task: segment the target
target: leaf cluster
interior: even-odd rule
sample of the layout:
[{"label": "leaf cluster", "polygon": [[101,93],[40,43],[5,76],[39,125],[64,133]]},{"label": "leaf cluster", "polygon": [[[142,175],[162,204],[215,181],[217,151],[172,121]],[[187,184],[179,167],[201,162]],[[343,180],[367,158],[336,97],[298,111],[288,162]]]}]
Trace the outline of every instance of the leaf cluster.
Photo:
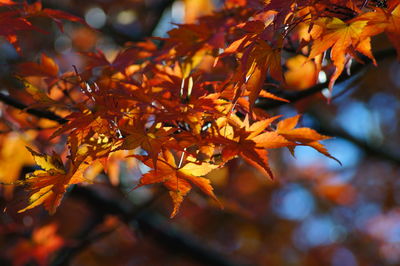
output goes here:
[{"label": "leaf cluster", "polygon": [[[385,32],[400,55],[399,30],[400,5],[398,0],[389,0],[384,4],[373,1],[308,0],[290,1],[240,1],[228,0],[222,9],[191,24],[183,24],[170,31],[167,38],[155,38],[126,46],[111,61],[102,51],[84,52],[80,54],[87,62],[78,70],[61,73],[55,59],[43,54],[39,63],[26,61],[17,66],[16,73],[24,82],[27,92],[34,98],[31,107],[47,109],[64,115],[67,122],[58,126],[48,139],[65,140],[64,156],[58,153],[47,155],[30,150],[36,162],[42,169],[29,174],[23,182],[30,193],[30,203],[23,211],[42,204],[52,214],[59,205],[66,190],[71,185],[87,181],[83,173],[98,163],[106,170],[110,167],[109,160],[116,153],[124,154],[120,160],[133,157],[152,169],[143,175],[138,186],[162,183],[170,193],[174,206],[171,216],[175,216],[185,196],[195,187],[217,201],[207,174],[239,156],[269,177],[274,178],[268,159],[268,150],[286,147],[293,153],[296,146],[309,146],[334,159],[319,141],[329,138],[309,128],[297,127],[300,116],[284,119],[277,116],[271,116],[254,105],[259,97],[282,101],[287,101],[265,90],[267,82],[279,88],[293,83],[287,73],[284,63],[290,62],[294,54],[303,58],[298,65],[311,64],[313,71],[306,73],[311,86],[318,83],[317,77],[321,71],[329,75],[329,87],[332,91],[335,82],[352,60],[363,61],[366,57],[375,62],[371,47],[371,37]],[[62,31],[61,20],[85,23],[81,19],[60,11],[42,8],[40,2],[29,4],[1,0],[0,34],[18,49],[19,32],[25,30],[42,31],[29,21],[30,17],[41,16],[54,20]],[[41,79],[45,85],[43,90],[31,82],[32,76]],[[56,98],[50,94],[54,91],[62,91],[63,95]]]}]

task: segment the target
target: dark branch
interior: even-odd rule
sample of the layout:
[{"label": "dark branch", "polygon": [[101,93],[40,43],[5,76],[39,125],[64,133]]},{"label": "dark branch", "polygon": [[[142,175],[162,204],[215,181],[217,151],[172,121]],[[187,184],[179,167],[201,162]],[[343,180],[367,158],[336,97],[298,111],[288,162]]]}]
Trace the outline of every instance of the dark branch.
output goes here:
[{"label": "dark branch", "polygon": [[[133,29],[124,31],[115,27],[112,23],[108,23],[100,29],[103,35],[109,36],[118,44],[122,46],[128,42],[136,42],[145,40],[147,38],[152,36],[153,32],[159,23],[162,16],[167,9],[172,6],[175,0],[162,0],[158,1],[148,1],[152,4],[147,3],[143,3],[141,10],[146,19],[141,20],[142,26],[140,30]],[[74,15],[82,17],[84,15],[77,10],[74,10],[54,1],[43,1],[45,7],[64,11]]]},{"label": "dark branch", "polygon": [[[149,24],[141,31],[139,35],[135,36],[129,36],[117,30],[110,25],[106,25],[103,31],[113,37],[117,43],[122,44],[129,41],[139,41],[143,40],[147,37],[150,37],[158,24],[164,12],[168,8],[173,4],[175,0],[165,0],[157,2],[149,7],[145,7],[147,11],[152,18]],[[30,108],[26,105],[13,98],[12,97],[0,92],[0,101],[4,102],[4,103],[33,115],[40,118],[44,118],[55,121],[61,124],[67,123],[69,121],[61,117],[50,111],[46,111]],[[45,1],[46,7],[48,7],[63,10],[76,15],[73,10],[68,10],[52,3]]]},{"label": "dark branch", "polygon": [[[82,200],[90,206],[92,210],[96,212],[98,217],[102,217],[96,224],[100,224],[106,215],[116,215],[129,226],[133,229],[138,230],[142,233],[152,237],[158,244],[162,245],[165,249],[173,251],[174,254],[179,254],[184,255],[200,263],[207,265],[211,265],[232,266],[237,264],[229,260],[204,243],[175,228],[167,221],[162,217],[144,208],[137,209],[133,207],[131,202],[123,199],[112,199],[103,197],[92,189],[80,186],[76,186],[70,193],[69,196]],[[78,250],[64,250],[60,252],[58,257],[53,261],[52,266],[69,265],[70,261],[77,251],[82,251],[78,246]],[[107,235],[107,231],[104,234],[100,233],[100,236]],[[84,247],[88,243],[84,243]]]},{"label": "dark branch", "polygon": [[61,124],[68,122],[69,121],[65,119],[52,112],[48,111],[45,111],[31,108],[31,109],[26,105],[17,100],[13,98],[12,97],[0,92],[0,101],[8,105],[26,112],[40,118],[44,118],[55,121]]},{"label": "dark branch", "polygon": [[[328,82],[325,82],[304,90],[292,92],[293,91],[284,91],[272,92],[276,95],[283,98],[287,99],[291,102],[289,103],[267,99],[259,99],[259,101],[256,105],[260,108],[267,110],[275,108],[286,104],[290,104],[312,95],[323,90],[328,86]],[[29,109],[26,105],[11,97],[0,92],[0,101],[5,103],[18,109],[26,111],[26,112],[41,118],[44,118],[55,121],[61,124],[68,122],[69,121],[49,111],[45,111],[34,109]],[[343,82],[348,80],[362,71],[373,62],[368,62],[364,64],[355,63],[351,69],[352,76],[344,75],[344,74],[340,76],[336,83],[339,84]],[[379,61],[392,57],[396,55],[396,51],[393,49],[388,49],[375,53],[375,58]]]},{"label": "dark branch", "polygon": [[332,121],[333,119],[329,117],[326,117],[326,112],[324,116],[319,112],[311,111],[313,112],[309,112],[316,120],[318,124],[317,129],[320,133],[341,138],[351,142],[357,146],[366,153],[371,156],[376,158],[385,160],[391,162],[395,164],[400,165],[400,154],[393,151],[390,148],[379,145],[374,145],[369,142],[358,138],[354,136],[341,127],[336,125],[335,126],[331,125],[328,121]]},{"label": "dark branch", "polygon": [[[318,84],[314,86],[304,90],[298,91],[276,90],[272,88],[267,90],[270,92],[282,98],[286,99],[290,101],[289,103],[262,98],[258,99],[256,106],[265,110],[269,110],[280,106],[293,103],[322,91],[324,89],[328,87],[330,81],[326,81],[328,82]],[[358,74],[372,64],[372,61],[368,61],[368,62],[364,64],[356,63],[352,66],[350,71],[352,75],[347,75],[344,73],[337,79],[336,84],[339,84],[348,80],[352,78]],[[396,56],[396,49],[389,49],[381,51],[375,53],[375,57],[377,61],[381,61],[387,58]]]}]

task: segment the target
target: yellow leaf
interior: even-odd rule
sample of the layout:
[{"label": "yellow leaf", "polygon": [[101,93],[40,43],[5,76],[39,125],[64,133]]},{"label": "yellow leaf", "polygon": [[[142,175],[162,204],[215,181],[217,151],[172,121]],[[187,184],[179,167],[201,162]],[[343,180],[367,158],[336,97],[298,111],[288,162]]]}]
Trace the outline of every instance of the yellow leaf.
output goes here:
[{"label": "yellow leaf", "polygon": [[220,166],[216,165],[207,163],[202,162],[204,163],[199,164],[193,163],[189,163],[185,164],[182,168],[178,169],[180,170],[178,171],[187,175],[199,176],[203,176],[207,174]]},{"label": "yellow leaf", "polygon": [[54,156],[50,156],[45,154],[41,154],[34,151],[30,148],[26,147],[32,155],[33,156],[36,163],[43,169],[47,171],[52,170],[53,170],[60,173],[65,173],[65,170],[62,162],[59,156],[55,154],[52,155]]},{"label": "yellow leaf", "polygon": [[45,208],[50,214],[54,213],[61,202],[63,196],[69,186],[75,184],[86,181],[82,173],[89,165],[84,163],[83,158],[74,162],[68,161],[68,167],[64,166],[59,155],[55,153],[51,156],[38,153],[29,148],[28,148],[38,165],[45,170],[37,170],[32,173],[26,175],[26,179],[22,182],[28,187],[26,188],[30,191],[29,204],[26,208],[20,210],[19,212],[23,212],[27,210],[43,204]]}]

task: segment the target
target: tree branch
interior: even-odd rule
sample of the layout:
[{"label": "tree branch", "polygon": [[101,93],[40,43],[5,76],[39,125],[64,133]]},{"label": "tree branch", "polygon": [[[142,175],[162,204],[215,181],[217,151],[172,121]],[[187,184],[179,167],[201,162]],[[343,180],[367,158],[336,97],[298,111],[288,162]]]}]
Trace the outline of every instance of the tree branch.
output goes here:
[{"label": "tree branch", "polygon": [[[161,216],[144,208],[138,209],[132,206],[132,203],[123,199],[114,200],[110,198],[104,198],[92,189],[80,186],[76,186],[67,196],[82,200],[88,204],[92,210],[96,212],[97,217],[102,217],[101,220],[97,220],[97,225],[100,225],[106,215],[116,215],[130,227],[135,230],[139,229],[142,233],[152,237],[155,241],[166,249],[173,251],[176,254],[182,254],[200,263],[207,265],[211,265],[232,266],[237,264],[226,258],[207,245],[173,227]],[[91,241],[90,236],[87,244],[86,241],[76,248],[62,250],[52,264],[52,266],[57,266],[68,265],[73,257],[78,251],[82,251]],[[107,231],[99,234],[100,237],[107,235]]]},{"label": "tree branch", "polygon": [[[271,109],[287,104],[291,104],[302,99],[321,91],[327,87],[329,82],[318,84],[305,90],[299,91],[283,91],[271,92],[278,96],[289,100],[289,103],[262,98],[260,98],[256,106],[265,110]],[[59,116],[52,112],[48,111],[44,111],[36,109],[31,109],[26,105],[11,97],[0,92],[0,101],[5,103],[16,108],[27,112],[40,118],[44,118],[55,121],[61,124],[68,122],[68,120]],[[337,85],[351,78],[355,75],[359,73],[367,67],[373,62],[370,61],[365,64],[355,63],[351,69],[352,75],[348,76],[344,75],[344,74],[339,77],[336,83]],[[387,58],[391,57],[396,56],[396,51],[393,49],[388,49],[375,53],[375,57],[377,61],[381,61]]]},{"label": "tree branch", "polygon": [[55,121],[61,124],[68,122],[68,120],[61,117],[54,113],[49,111],[45,111],[32,108],[31,109],[26,105],[8,95],[4,94],[5,93],[0,92],[0,101],[8,105],[26,112],[40,118],[44,118]]},{"label": "tree branch", "polygon": [[[115,38],[117,43],[123,44],[129,41],[138,41],[142,40],[147,37],[150,37],[152,33],[158,24],[161,17],[165,10],[171,6],[175,0],[163,0],[165,1],[158,2],[152,6],[147,8],[147,10],[152,11],[153,18],[150,24],[146,26],[146,30],[142,31],[138,36],[129,36],[118,31],[110,25],[107,25],[104,30]],[[45,111],[31,108],[10,96],[0,92],[0,101],[8,105],[26,112],[40,118],[44,118],[55,121],[61,124],[67,123],[68,120],[59,116],[54,113],[49,111]],[[59,9],[66,11],[65,8],[60,8],[59,6],[55,6],[54,3],[46,3],[46,7],[54,8]],[[73,10],[67,10],[69,13],[74,14]]]},{"label": "tree branch", "polygon": [[[146,18],[146,23],[142,25],[141,31],[132,30],[128,31],[133,34],[126,33],[123,31],[117,29],[112,23],[108,23],[101,28],[101,32],[105,35],[109,36],[118,44],[122,46],[127,42],[135,42],[142,41],[146,38],[151,37],[154,30],[157,26],[162,16],[167,9],[172,6],[175,0],[161,0],[157,1],[150,1],[143,4],[141,13],[145,14]],[[78,14],[78,12],[58,3],[51,1],[43,1],[45,7],[64,11],[77,16],[83,16],[83,14]],[[140,22],[143,23],[144,19]]]},{"label": "tree branch", "polygon": [[[286,99],[290,101],[289,103],[263,98],[259,98],[256,104],[256,106],[265,110],[269,110],[280,106],[293,103],[319,92],[328,87],[330,81],[326,81],[326,82],[318,84],[307,89],[299,91],[275,90],[272,88],[268,88],[268,91],[279,97]],[[351,75],[347,75],[344,73],[337,79],[336,84],[339,84],[348,80],[352,78],[356,75],[360,73],[373,63],[369,60],[367,63],[363,64],[357,63],[353,64],[350,70]],[[375,53],[375,57],[377,61],[381,61],[388,58],[396,56],[396,49],[389,49],[381,51]]]},{"label": "tree branch", "polygon": [[369,155],[376,158],[385,160],[391,162],[395,164],[400,165],[400,154],[393,152],[390,148],[374,145],[368,142],[369,141],[362,140],[354,136],[348,132],[344,129],[338,126],[333,126],[328,123],[331,119],[324,116],[318,112],[309,112],[316,120],[318,123],[317,130],[321,133],[331,136],[338,137],[349,141],[357,146]]},{"label": "tree branch", "polygon": [[[79,243],[73,246],[67,246],[58,252],[51,265],[69,265],[73,258],[92,244],[96,241],[100,240],[105,237],[112,233],[117,227],[111,228],[113,229],[103,230],[94,234],[94,231],[103,223],[106,216],[109,210],[107,212],[99,211],[99,209],[95,209],[91,208],[94,212],[94,216],[91,220],[81,231],[75,238]],[[132,219],[141,213],[144,209],[149,207],[153,204],[157,197],[153,197],[153,198],[130,212]],[[79,188],[74,188],[78,190],[77,194],[80,199],[84,199],[87,203],[87,196],[79,194]],[[92,191],[88,189],[87,191],[92,193]],[[89,194],[89,198],[94,196]],[[107,202],[105,206],[110,206]],[[73,197],[76,194],[72,194]],[[92,200],[89,201],[92,202]]]}]

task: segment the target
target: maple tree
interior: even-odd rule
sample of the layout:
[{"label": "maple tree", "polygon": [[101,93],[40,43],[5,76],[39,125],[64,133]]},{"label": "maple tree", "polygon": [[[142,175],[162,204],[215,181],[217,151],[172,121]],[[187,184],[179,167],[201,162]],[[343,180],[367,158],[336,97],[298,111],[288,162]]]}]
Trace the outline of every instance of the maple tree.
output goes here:
[{"label": "maple tree", "polygon": [[[141,38],[123,35],[118,49],[94,49],[102,30],[95,30],[99,12],[92,21],[88,13],[83,18],[45,1],[22,1],[0,0],[0,36],[14,55],[2,80],[0,98],[2,102],[0,148],[0,178],[6,199],[11,200],[5,207],[19,213],[38,210],[42,205],[51,215],[63,208],[63,200],[69,193],[92,186],[109,186],[121,193],[123,185],[134,191],[160,183],[168,192],[173,208],[169,207],[171,219],[176,216],[192,190],[197,190],[212,199],[208,204],[242,214],[246,212],[214,191],[214,177],[241,160],[258,171],[269,182],[280,182],[271,155],[285,148],[294,156],[298,147],[310,147],[338,164],[342,164],[322,143],[338,132],[322,133],[303,125],[299,114],[288,115],[281,111],[271,111],[275,106],[296,104],[300,113],[312,102],[326,104],[334,100],[338,82],[346,81],[370,64],[378,66],[380,60],[400,53],[400,1],[286,0],[223,0],[218,9],[209,1],[183,1],[186,6],[186,17],[163,36],[150,36],[159,22],[143,22]],[[60,248],[65,242],[55,234],[57,226],[53,224],[36,230],[33,234],[33,244],[19,243],[11,254],[28,253],[15,264],[23,264],[32,259],[43,265],[47,263],[47,256]],[[319,196],[340,204],[351,203],[356,191],[344,183],[334,184],[319,179],[313,188]],[[74,58],[40,42],[39,37],[54,39],[65,31],[72,36],[67,43],[75,46]],[[175,1],[159,1],[147,14],[161,14]],[[374,39],[388,38],[389,50],[377,51],[374,46]],[[116,205],[110,214],[118,214],[127,223],[131,214]],[[122,6],[131,4],[136,8],[146,10],[146,4],[139,1],[121,1]],[[119,20],[134,19],[139,14],[120,11]],[[120,222],[111,219],[104,223],[105,232]],[[51,238],[51,243],[41,243],[41,230]],[[135,181],[122,173],[136,168]],[[25,175],[19,175],[27,164],[35,168]],[[110,3],[102,7],[112,13],[115,7]],[[101,25],[106,35],[111,26]],[[317,93],[322,91],[328,96],[324,99]],[[66,41],[59,36],[55,44]],[[33,48],[36,41],[40,48]],[[98,202],[102,199],[92,195]]]}]

